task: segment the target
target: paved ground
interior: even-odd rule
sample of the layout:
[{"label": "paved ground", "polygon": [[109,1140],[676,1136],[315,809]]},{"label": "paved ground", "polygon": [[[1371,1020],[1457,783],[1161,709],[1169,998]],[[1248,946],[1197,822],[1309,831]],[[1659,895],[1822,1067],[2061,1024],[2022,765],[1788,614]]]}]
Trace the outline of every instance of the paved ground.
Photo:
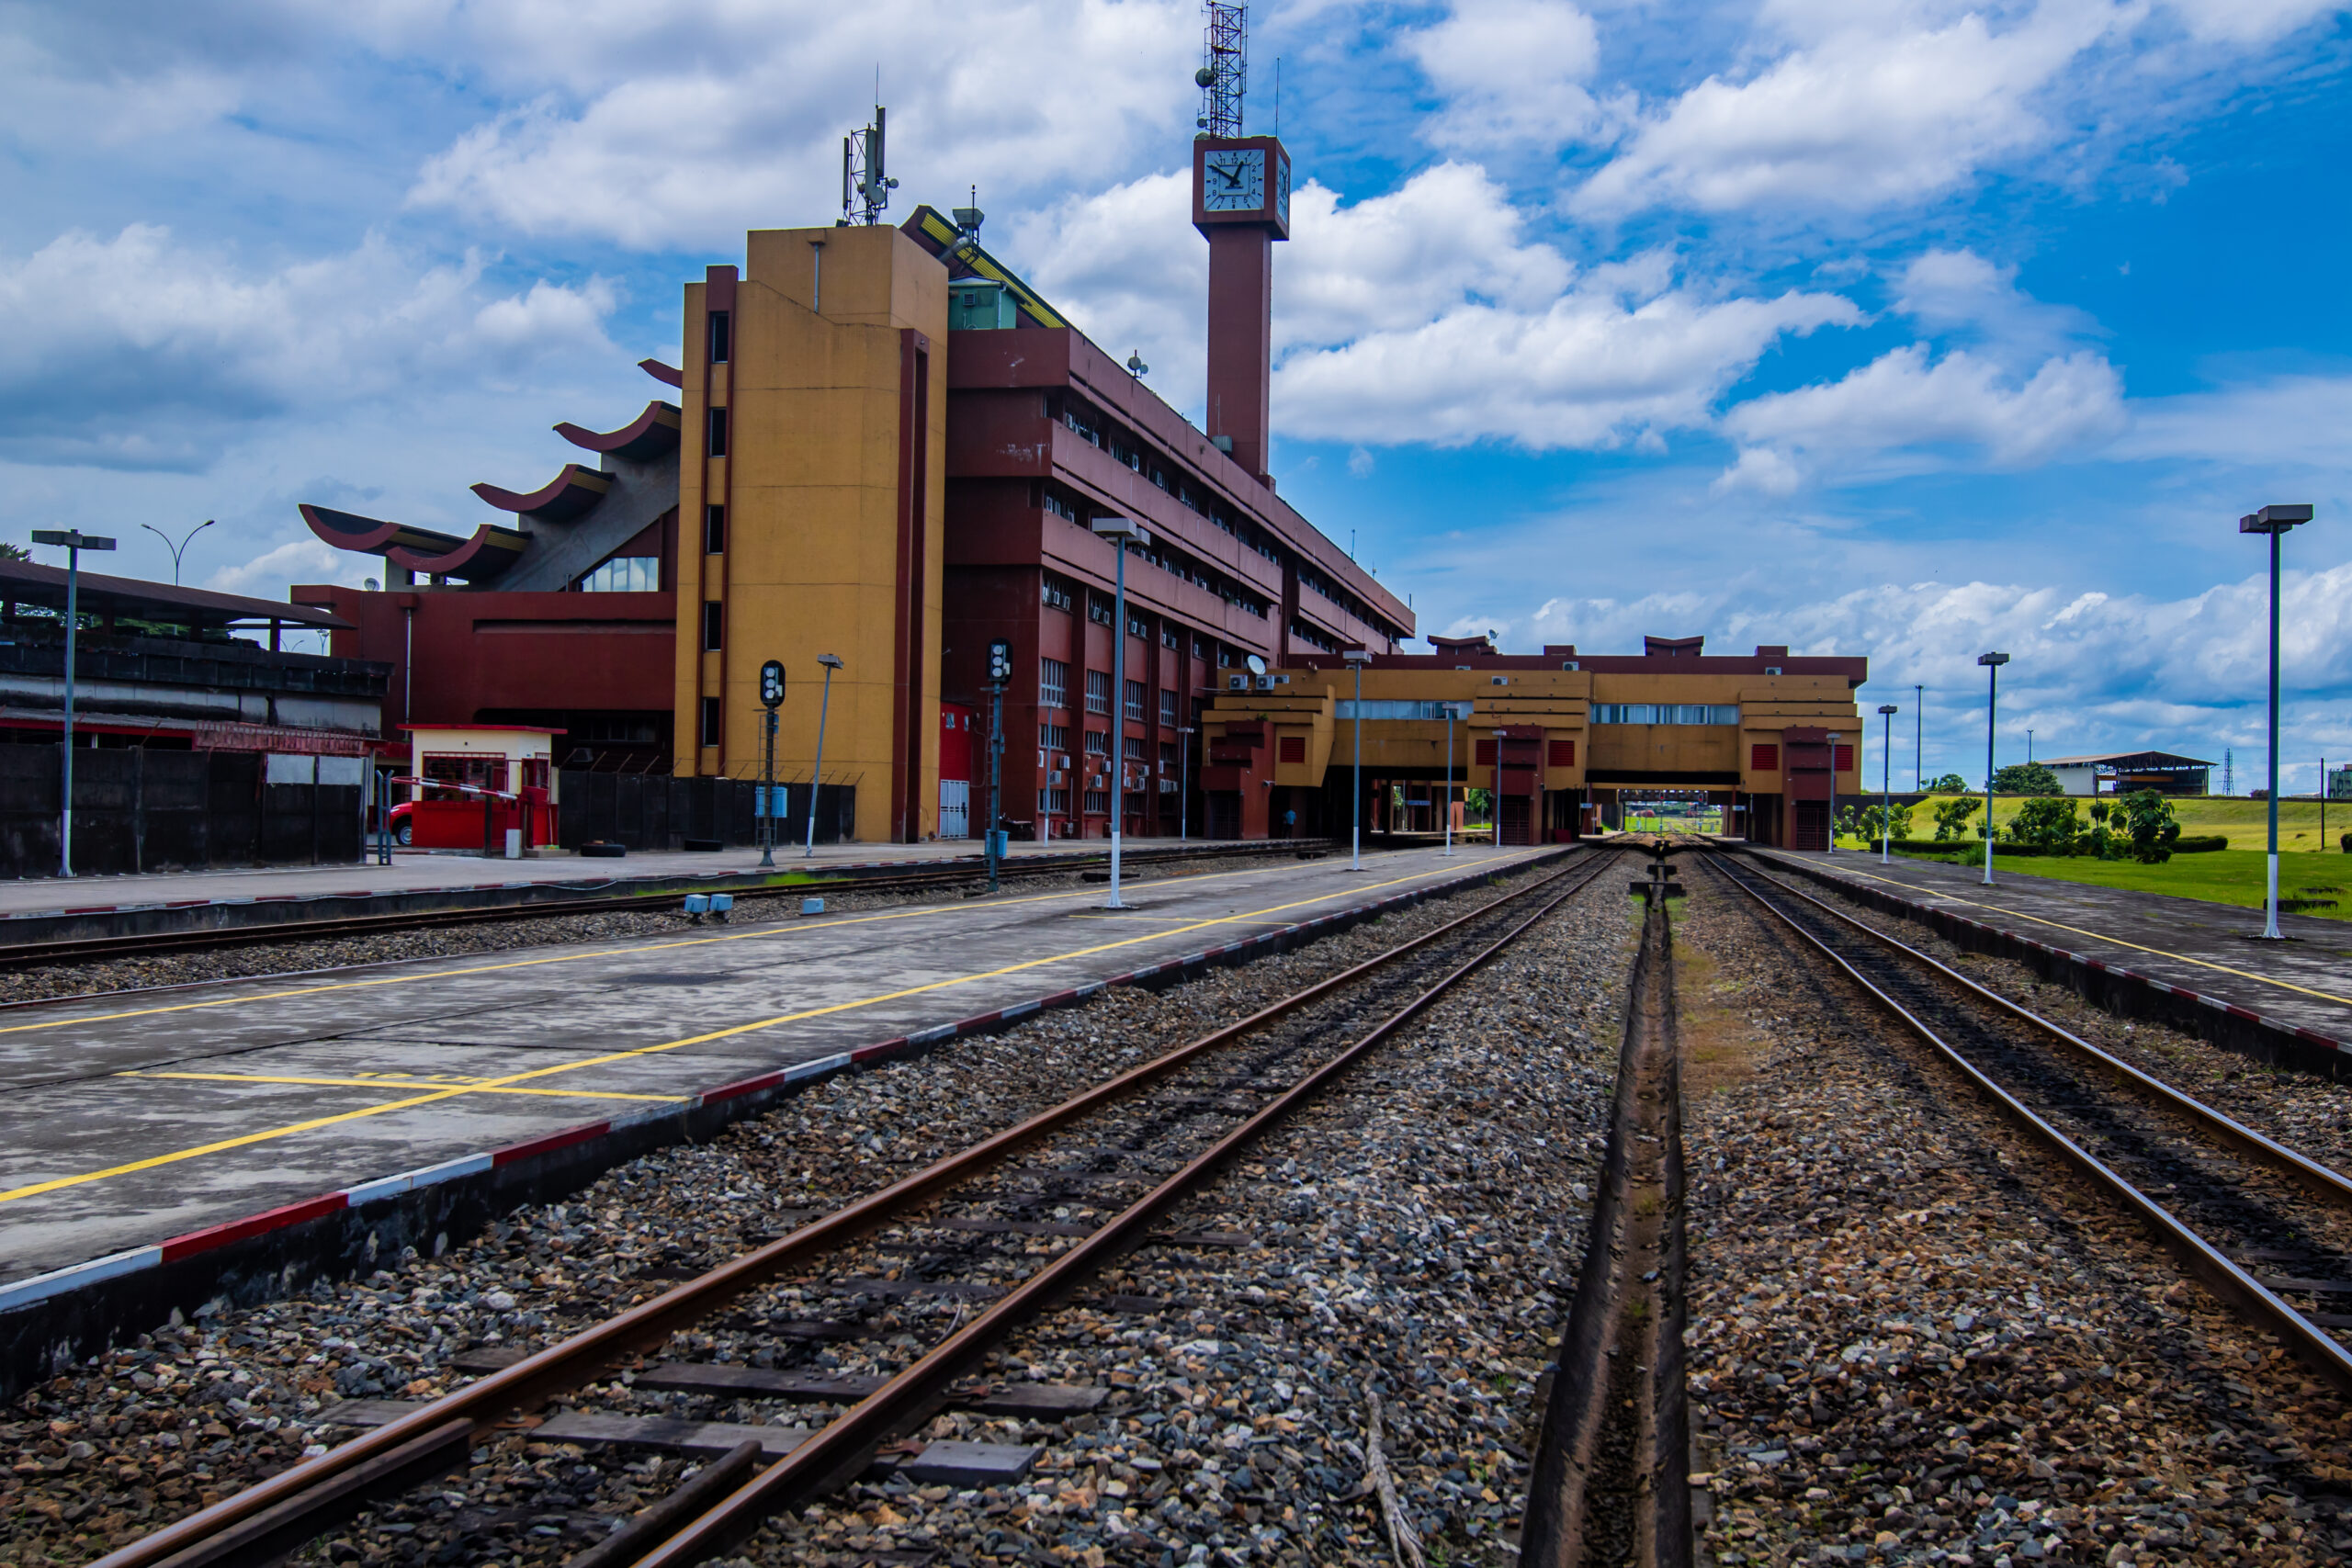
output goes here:
[{"label": "paved ground", "polygon": [[1123,912],[1102,910],[1103,889],[1026,894],[459,958],[0,1010],[0,1280],[142,1246],[280,1204],[688,1095],[785,1066],[966,1018],[1540,852],[1479,847],[1381,853],[1351,874],[1344,857],[1167,876],[1130,886]]},{"label": "paved ground", "polygon": [[[733,849],[712,852],[635,852],[616,861],[555,853],[514,861],[420,851],[396,851],[393,864],[310,866],[0,881],[0,917],[206,900],[357,896],[525,883],[593,883],[614,879],[694,878],[749,874],[758,869],[757,849]],[[862,843],[816,846],[815,866],[974,860],[981,858],[977,840],[913,844]],[[1011,857],[1108,852],[1107,840],[1011,843]],[[777,870],[788,871],[810,864],[795,847],[777,851]],[[1138,850],[1179,847],[1175,840],[1127,838],[1123,847]]]},{"label": "paved ground", "polygon": [[2286,942],[2261,942],[2263,911],[2181,897],[2097,886],[2005,871],[1996,856],[1994,888],[1982,886],[1982,870],[1897,858],[1883,866],[1875,853],[1823,853],[1759,849],[1759,856],[1797,861],[1861,882],[1890,885],[1910,896],[1989,924],[2008,925],[2035,941],[2102,960],[2343,1039],[2352,1039],[2352,924],[2301,916],[2279,917]]}]

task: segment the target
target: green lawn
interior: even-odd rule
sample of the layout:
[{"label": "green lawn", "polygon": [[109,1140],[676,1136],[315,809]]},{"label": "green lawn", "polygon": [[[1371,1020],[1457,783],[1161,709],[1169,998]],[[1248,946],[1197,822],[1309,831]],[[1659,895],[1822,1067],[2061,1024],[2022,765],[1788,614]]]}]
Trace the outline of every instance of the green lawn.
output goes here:
[{"label": "green lawn", "polygon": [[[2178,855],[2159,865],[2080,857],[2004,856],[1995,849],[1996,877],[2026,874],[2184,897],[2255,908],[2264,906],[2267,890],[2267,852],[2241,849]],[[2352,919],[2352,856],[2281,852],[2280,898],[2302,897],[2336,899],[2336,908],[2309,908],[2300,912],[2324,918]],[[2331,829],[2336,813],[2331,807]]]},{"label": "green lawn", "polygon": [[[2267,802],[2236,797],[2173,797],[2174,812],[2185,836],[2225,834],[2233,851],[2267,849]],[[2336,851],[2342,835],[2352,830],[2352,801],[2333,801],[2326,804],[2326,835],[2324,842],[2320,831],[2321,806],[2316,800],[2280,800],[2280,852]],[[1946,797],[1933,797],[1911,812],[1914,837],[1929,838],[1934,832],[1934,802]],[[2005,824],[2015,817],[2027,796],[1996,796],[1994,803],[1995,822]],[[2088,825],[2088,799],[2077,802],[2077,819]],[[1983,818],[1981,811],[1970,819],[1970,830]],[[1874,797],[1861,796],[1860,805],[1869,806]]]}]

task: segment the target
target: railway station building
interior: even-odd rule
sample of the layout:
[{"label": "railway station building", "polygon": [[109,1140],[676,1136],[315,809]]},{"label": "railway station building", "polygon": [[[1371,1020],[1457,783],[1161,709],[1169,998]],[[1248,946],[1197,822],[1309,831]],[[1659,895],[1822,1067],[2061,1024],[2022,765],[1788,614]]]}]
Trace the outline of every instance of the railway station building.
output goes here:
[{"label": "railway station building", "polygon": [[1431,637],[1431,655],[1374,652],[1360,671],[1340,658],[1316,655],[1278,670],[1228,673],[1205,718],[1201,786],[1212,837],[1346,834],[1360,761],[1367,834],[1434,834],[1470,788],[1493,793],[1504,844],[1560,840],[1619,824],[1626,799],[1697,798],[1724,807],[1730,832],[1772,846],[1825,849],[1835,799],[1857,795],[1860,717],[1852,692],[1869,677],[1865,658],[1794,656],[1776,645],[1736,655],[1705,654],[1702,638],[1650,637],[1640,655],[1589,655],[1570,645],[1547,646],[1540,655],[1502,655],[1485,638]]},{"label": "railway station building", "polygon": [[[812,808],[859,840],[909,841],[978,831],[987,762],[989,643],[1010,643],[1014,674],[1002,694],[1004,825],[1020,837],[1104,836],[1117,811],[1127,833],[1175,835],[1185,805],[1198,829],[1204,807],[1186,784],[1208,697],[1250,662],[1289,668],[1357,646],[1389,653],[1415,629],[1409,609],[1281,498],[1267,469],[1272,244],[1288,232],[1288,161],[1274,139],[1244,139],[1277,173],[1256,209],[1205,210],[1197,195],[1209,141],[1195,144],[1196,221],[1211,242],[1208,430],[1192,423],[979,243],[980,214],[919,208],[902,227],[848,225],[752,231],[742,257],[685,285],[679,363],[642,363],[662,389],[619,427],[555,426],[583,455],[534,491],[473,487],[495,515],[464,536],[306,503],[300,514],[325,543],[384,558],[381,587],[299,587],[292,597],[344,621],[334,651],[391,665],[386,716],[401,724],[539,725],[565,734],[564,769],[750,782],[763,770],[760,667],[776,659],[787,672],[774,763],[793,818]],[[1144,535],[1126,545],[1126,625],[1114,624],[1116,551],[1095,525],[1122,518]],[[1125,637],[1125,690],[1113,691],[1114,645]]]}]

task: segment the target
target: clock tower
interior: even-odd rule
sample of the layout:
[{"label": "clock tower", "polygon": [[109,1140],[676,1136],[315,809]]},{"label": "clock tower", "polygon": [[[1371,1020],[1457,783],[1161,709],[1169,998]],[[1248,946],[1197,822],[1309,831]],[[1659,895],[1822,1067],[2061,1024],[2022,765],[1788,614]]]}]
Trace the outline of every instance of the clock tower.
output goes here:
[{"label": "clock tower", "polygon": [[1193,222],[1210,243],[1207,332],[1206,426],[1209,435],[1249,472],[1263,480],[1267,474],[1271,358],[1271,245],[1289,236],[1291,164],[1279,138],[1201,136],[1193,142]]}]

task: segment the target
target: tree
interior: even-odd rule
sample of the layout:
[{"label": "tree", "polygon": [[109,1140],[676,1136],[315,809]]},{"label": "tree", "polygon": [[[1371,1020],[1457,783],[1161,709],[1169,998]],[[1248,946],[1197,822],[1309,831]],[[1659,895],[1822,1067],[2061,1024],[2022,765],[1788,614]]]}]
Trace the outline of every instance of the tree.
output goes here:
[{"label": "tree", "polygon": [[2159,863],[2168,860],[2181,831],[2171,803],[2154,790],[2143,790],[2123,797],[2118,806],[2133,858],[2146,863]]},{"label": "tree", "polygon": [[2000,768],[1995,775],[1994,787],[1996,793],[2016,795],[2037,796],[2057,796],[2065,793],[2053,772],[2037,761]]},{"label": "tree", "polygon": [[1908,839],[1911,829],[1911,807],[1898,803],[1894,806],[1890,815],[1880,804],[1872,803],[1860,811],[1853,825],[1855,835],[1869,843],[1880,842],[1883,826],[1890,829],[1888,836],[1896,840]]},{"label": "tree", "polygon": [[1950,841],[1962,839],[1970,818],[1982,807],[1983,801],[1972,795],[1961,795],[1938,802],[1935,807],[1936,830],[1934,837],[1937,841]]},{"label": "tree", "polygon": [[2075,815],[2075,800],[2063,796],[2038,796],[2026,801],[2006,829],[2006,836],[2014,842],[2049,850],[2071,848],[2080,829]]},{"label": "tree", "polygon": [[1943,795],[1961,795],[1968,793],[1969,786],[1962,776],[1955,773],[1948,773],[1932,781],[1927,786],[1927,793]]}]

